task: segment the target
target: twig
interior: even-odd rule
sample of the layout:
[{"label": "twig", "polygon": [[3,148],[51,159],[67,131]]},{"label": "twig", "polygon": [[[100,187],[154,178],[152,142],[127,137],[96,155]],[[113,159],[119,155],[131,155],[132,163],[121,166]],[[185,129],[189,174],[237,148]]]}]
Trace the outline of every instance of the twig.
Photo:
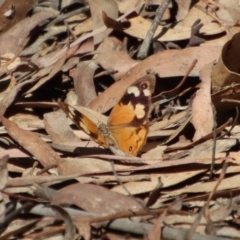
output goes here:
[{"label": "twig", "polygon": [[204,215],[207,223],[206,226],[206,230],[211,231],[211,233],[215,234],[216,232],[216,230],[212,221],[209,215],[209,206],[210,202],[218,187],[224,178],[226,173],[227,167],[228,166],[227,162],[224,162],[222,169],[222,171],[220,175],[214,188],[209,195],[208,199],[207,199],[206,203],[203,208],[204,210]]},{"label": "twig", "polygon": [[207,221],[210,225],[211,219],[210,221],[209,215],[207,211],[209,207],[210,200],[211,200],[218,187],[223,179],[224,179],[227,167],[227,162],[224,162],[223,168],[218,180],[214,188],[210,194],[209,195],[205,205],[204,205],[199,213],[196,218],[192,226],[188,231],[186,235],[186,239],[188,240],[192,239],[192,238],[197,227],[200,221],[204,213],[204,215],[207,220]]},{"label": "twig", "polygon": [[213,114],[213,141],[212,156],[212,160],[210,168],[210,173],[209,180],[211,181],[213,178],[213,174],[215,161],[216,147],[217,131],[216,113],[216,109],[212,102],[211,101],[211,105]]},{"label": "twig", "polygon": [[210,194],[207,200],[207,204],[209,204],[209,203],[217,189],[220,184],[224,178],[226,173],[227,167],[228,166],[227,161],[226,163],[225,161],[223,166],[222,171],[216,184],[213,190]]},{"label": "twig", "polygon": [[161,182],[161,177],[158,178],[158,183],[154,190],[150,193],[148,200],[146,204],[147,207],[151,206],[160,195],[160,190],[162,189],[163,185],[162,180]]},{"label": "twig", "polygon": [[202,217],[204,212],[204,208],[201,209],[201,210],[197,215],[190,229],[187,231],[185,239],[187,240],[191,240],[193,237],[194,233],[196,229],[199,224],[200,221]]},{"label": "twig", "polygon": [[211,13],[202,7],[198,5],[193,6],[205,13],[211,17],[216,21],[217,21],[220,26],[223,27],[226,33],[228,34],[232,33],[230,31],[226,26],[226,24],[224,25],[223,21],[220,20],[218,16],[217,16],[215,11],[214,10],[215,15]]},{"label": "twig", "polygon": [[151,42],[155,32],[166,9],[170,2],[170,0],[164,0],[160,6],[158,8],[156,12],[155,18],[154,19],[152,25],[148,31],[148,32],[139,50],[137,57],[140,60],[146,58],[147,54],[148,54]]},{"label": "twig", "polygon": [[82,13],[88,12],[90,10],[89,6],[85,6],[85,7],[80,8],[70,12],[69,13],[61,14],[56,18],[51,21],[51,22],[47,24],[46,28],[47,28],[65,20],[66,19],[79,14]]},{"label": "twig", "polygon": [[229,130],[225,130],[227,131],[225,133],[221,135],[221,139],[222,138],[226,135],[229,134],[227,135],[231,135],[231,132],[236,125],[237,125],[239,118],[239,109],[240,108],[236,107],[236,115],[235,119],[234,119],[232,124]]},{"label": "twig", "polygon": [[103,216],[95,217],[89,220],[89,223],[98,223],[106,221],[112,221],[121,218],[129,218],[139,216],[145,216],[149,215],[149,211],[150,211],[152,216],[154,214],[156,215],[164,213],[165,210],[167,209],[167,212],[171,214],[188,215],[186,212],[176,210],[172,209],[169,209],[168,205],[167,208],[160,209],[154,209],[147,211],[143,210],[133,211],[129,211],[131,210],[119,212],[112,214]]},{"label": "twig", "polygon": [[33,205],[33,203],[32,202],[28,202],[26,203],[25,203],[18,209],[9,213],[5,216],[4,222],[1,222],[0,225],[0,231],[1,231],[5,228],[6,228],[9,223],[13,221],[16,217],[20,215],[20,213],[25,212],[29,212],[31,208]]},{"label": "twig", "polygon": [[[71,53],[68,53],[68,58],[69,58],[74,55],[77,51],[81,43],[91,37],[101,33],[105,31],[107,28],[105,25],[95,30],[82,36],[75,41],[70,44]],[[49,57],[51,58],[51,61],[48,62],[49,65],[54,64],[54,63],[65,55],[67,50],[69,50],[67,46],[66,46],[55,52],[55,53],[53,58]],[[139,5],[130,11],[124,14],[117,19],[115,20],[119,22],[120,22],[134,11],[137,11],[143,4],[144,3],[140,3]],[[45,66],[45,56],[40,58],[37,61],[38,66],[42,66],[41,67]],[[0,67],[0,71],[1,73],[1,69]]]},{"label": "twig", "polygon": [[115,162],[111,161],[111,164],[114,175],[116,178],[118,182],[128,194],[131,198],[135,201],[145,210],[150,214],[154,216],[155,217],[159,216],[158,215],[154,213],[151,212],[148,207],[147,207],[138,199],[133,196],[128,190],[122,182],[120,178],[118,176],[116,170],[115,172],[114,163]]},{"label": "twig", "polygon": [[[193,69],[197,63],[199,61],[196,59],[194,59],[188,69],[184,76],[178,85],[173,89],[166,91],[164,91],[157,95],[152,98],[155,101],[153,102],[159,101],[160,97],[164,96],[168,99],[166,100],[171,100],[169,98],[173,99],[177,97],[176,95],[178,94],[180,88],[185,82],[190,73]],[[160,104],[164,103],[166,102],[162,102]],[[167,99],[163,99],[165,100]]]},{"label": "twig", "polygon": [[[68,33],[72,34],[70,35],[72,35],[75,41],[77,39],[77,37],[72,30],[69,25],[67,21],[65,20],[64,19],[64,23],[67,29]],[[70,43],[69,42],[70,42],[69,38],[70,40],[69,34],[68,35],[68,43],[70,47]]]},{"label": "twig", "polygon": [[38,162],[36,161],[34,161],[33,165],[28,174],[29,175],[33,175],[34,171],[36,168],[38,164]]},{"label": "twig", "polygon": [[155,222],[153,227],[150,232],[149,230],[148,237],[148,239],[161,239],[162,234],[162,230],[164,226],[164,225],[163,221],[168,212],[171,208],[172,207],[176,204],[181,200],[182,203],[182,201],[185,196],[181,197],[179,197],[176,199],[170,204],[168,206],[158,218]]},{"label": "twig", "polygon": [[41,171],[37,172],[36,176],[37,174],[37,176],[41,175],[49,170],[53,168],[56,168],[57,166],[57,164],[52,164],[42,169]]},{"label": "twig", "polygon": [[[118,219],[109,223],[109,221],[105,222],[102,226],[105,226],[111,229],[136,234],[147,235],[151,228],[152,228],[152,224],[139,222],[134,222],[127,219]],[[187,233],[187,229],[176,229],[168,227],[164,227],[162,233],[162,238],[169,239],[185,239],[186,233]],[[55,217],[56,213],[48,206],[45,206],[40,204],[32,208],[30,212],[34,214],[40,215],[43,216],[51,216]],[[232,238],[210,236],[197,233],[194,233],[192,237],[194,237],[191,239],[198,240],[232,240]],[[91,213],[90,213],[79,210],[68,208],[63,208],[66,209],[70,214],[71,212],[71,216],[76,215],[82,216],[101,217]]]}]

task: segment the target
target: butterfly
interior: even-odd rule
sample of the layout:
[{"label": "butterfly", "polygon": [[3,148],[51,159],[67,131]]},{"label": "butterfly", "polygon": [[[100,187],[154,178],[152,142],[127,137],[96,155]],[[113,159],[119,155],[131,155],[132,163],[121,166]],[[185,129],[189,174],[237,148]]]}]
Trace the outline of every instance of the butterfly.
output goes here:
[{"label": "butterfly", "polygon": [[84,107],[68,105],[67,103],[62,102],[58,102],[59,106],[73,122],[96,142],[102,146],[111,150],[114,154],[118,155],[133,156],[137,155],[143,146],[145,144],[149,128],[149,123],[148,118],[151,102],[151,96],[154,90],[155,84],[155,74],[149,74],[137,80],[134,84],[127,88],[127,90],[123,95],[121,99],[113,108],[108,118],[94,111]]}]

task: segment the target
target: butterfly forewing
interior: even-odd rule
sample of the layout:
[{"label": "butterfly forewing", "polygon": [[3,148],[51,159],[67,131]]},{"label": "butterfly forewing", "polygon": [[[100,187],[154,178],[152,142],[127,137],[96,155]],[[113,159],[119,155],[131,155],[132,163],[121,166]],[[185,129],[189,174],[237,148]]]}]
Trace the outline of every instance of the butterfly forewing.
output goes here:
[{"label": "butterfly forewing", "polygon": [[140,79],[133,85],[129,87],[127,91],[123,96],[119,103],[114,107],[109,117],[108,122],[109,127],[119,126],[128,124],[129,125],[141,125],[148,118],[149,108],[150,110],[151,95],[153,91],[155,82],[155,78],[153,79],[149,75]]},{"label": "butterfly forewing", "polygon": [[103,135],[99,132],[98,127],[95,123],[79,111],[72,106],[62,102],[59,102],[58,105],[74,123],[88,135],[96,142],[105,147],[109,147],[105,144],[105,140]]}]

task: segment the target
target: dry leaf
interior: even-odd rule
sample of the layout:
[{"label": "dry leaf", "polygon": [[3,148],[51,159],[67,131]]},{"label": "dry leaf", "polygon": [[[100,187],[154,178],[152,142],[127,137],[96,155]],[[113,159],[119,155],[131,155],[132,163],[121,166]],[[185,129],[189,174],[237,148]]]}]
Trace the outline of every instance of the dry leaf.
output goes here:
[{"label": "dry leaf", "polygon": [[240,49],[239,45],[240,33],[236,33],[232,38],[232,39],[227,42],[223,47],[221,57],[213,68],[212,75],[212,82],[213,86],[220,87],[222,87],[227,86],[232,84],[236,84],[240,82],[239,69],[239,62],[238,58],[239,58]]},{"label": "dry leaf", "polygon": [[[90,0],[88,1],[90,8],[93,21],[93,30],[97,29],[103,26],[104,26],[104,24],[102,16],[102,11],[104,11],[107,15],[113,19],[117,19],[118,15],[118,8],[116,2],[111,0],[102,0],[101,3],[98,1],[94,0]],[[94,36],[94,45],[96,45],[103,41],[110,33],[112,30],[113,29],[109,29],[107,30],[101,34]]]},{"label": "dry leaf", "polygon": [[212,131],[213,128],[214,118],[211,100],[211,74],[213,63],[208,63],[205,67],[201,69],[200,74],[200,78],[202,82],[200,88],[197,92],[193,100],[192,105],[192,123],[196,131],[194,136],[193,141],[196,141]]},{"label": "dry leaf", "polygon": [[57,164],[60,160],[60,159],[56,153],[42,140],[38,136],[36,133],[31,132],[21,129],[14,123],[2,116],[1,118],[2,122],[6,129],[9,135],[24,148],[29,152],[45,167],[49,166],[50,165]]},{"label": "dry leaf", "polygon": [[89,212],[102,215],[103,214],[108,214],[131,209],[133,211],[139,210],[142,206],[134,199],[128,196],[120,195],[122,194],[112,192],[107,189],[103,187],[89,184],[84,184],[78,183],[64,188],[60,190],[53,200],[52,204],[74,204],[79,207]]}]

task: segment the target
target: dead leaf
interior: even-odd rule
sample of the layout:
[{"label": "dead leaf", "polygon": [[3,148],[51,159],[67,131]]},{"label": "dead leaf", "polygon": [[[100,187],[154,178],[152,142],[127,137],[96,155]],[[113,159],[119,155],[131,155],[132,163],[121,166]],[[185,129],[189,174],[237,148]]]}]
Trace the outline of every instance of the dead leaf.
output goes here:
[{"label": "dead leaf", "polygon": [[57,111],[59,112],[52,112],[44,115],[44,122],[45,128],[49,135],[50,135],[53,142],[56,143],[76,142],[76,144],[79,140],[73,132],[67,123],[66,119],[66,115],[61,111]]},{"label": "dead leaf", "polygon": [[65,203],[70,204],[74,204],[79,207],[89,212],[102,215],[103,214],[109,214],[131,209],[132,211],[136,211],[142,208],[141,207],[138,202],[130,197],[122,195],[118,193],[114,193],[103,187],[89,184],[84,184],[78,183],[64,188],[60,190],[53,200],[52,204],[61,204]]},{"label": "dead leaf", "polygon": [[197,58],[199,60],[190,74],[190,76],[194,76],[198,75],[198,71],[206,64],[206,59],[210,61],[217,59],[221,51],[220,47],[213,47],[201,48],[201,51],[196,47],[192,48],[188,48],[183,50],[171,50],[157,53],[149,57],[142,61],[130,70],[128,72],[121,80],[113,84],[94,100],[89,106],[92,110],[103,112],[107,111],[119,102],[120,98],[120,95],[116,94],[119,90],[124,91],[138,79],[146,75],[146,71],[150,69],[157,74],[162,77],[175,76],[183,76],[187,71],[189,67],[192,63],[193,59]]},{"label": "dead leaf", "polygon": [[113,73],[113,79],[118,80],[129,70],[136,65],[137,65],[138,62],[132,59],[129,55],[126,50],[126,46],[123,41],[121,41],[115,37],[111,36],[108,37],[104,39],[104,40],[99,46],[96,52],[94,59],[107,71],[111,69],[117,73]]},{"label": "dead leaf", "polygon": [[239,69],[239,62],[238,58],[239,58],[240,49],[238,44],[240,37],[240,33],[236,33],[232,38],[232,39],[227,42],[224,46],[222,50],[221,56],[220,58],[213,68],[212,73],[212,82],[213,86],[220,87],[222,87],[227,86],[232,84],[236,84],[240,82]]},{"label": "dead leaf", "polygon": [[181,0],[176,0],[176,2],[178,6],[178,11],[176,17],[176,19],[178,22],[184,19],[185,19],[185,18],[188,13],[189,9],[191,6],[192,1],[190,0],[185,1]]},{"label": "dead leaf", "polygon": [[208,63],[210,64],[205,65],[205,67],[201,69],[200,74],[200,78],[202,82],[200,88],[197,92],[193,100],[192,105],[192,123],[196,131],[192,141],[196,141],[204,136],[208,133],[212,131],[213,127],[214,119],[210,92],[211,94],[211,74],[213,63]]},{"label": "dead leaf", "polygon": [[65,232],[64,239],[67,240],[71,240],[75,238],[75,229],[73,221],[71,217],[67,211],[66,211],[62,208],[58,206],[51,205],[51,208],[61,216],[61,218],[63,218],[65,225]]},{"label": "dead leaf", "polygon": [[[162,190],[164,188],[165,188],[176,185],[185,180],[193,177],[205,171],[206,170],[196,170],[198,171],[182,172],[176,173],[178,172],[170,173],[172,172],[167,173],[155,174],[150,174],[151,178],[151,180],[150,181],[132,182],[125,183],[124,185],[132,195],[140,194],[152,191],[155,189],[158,184],[159,180],[160,177],[163,184]],[[112,188],[112,191],[117,192],[123,194],[127,194],[123,188],[119,185],[117,186]]]},{"label": "dead leaf", "polygon": [[[28,17],[19,22],[15,25],[9,30],[3,34],[0,35],[0,54],[2,55],[7,53],[11,53],[15,55],[24,47],[23,45],[31,30],[35,27],[42,22],[47,20],[47,19],[56,17],[56,13],[47,11],[42,11],[35,14],[31,17]],[[24,3],[26,3],[26,5],[25,6],[30,4],[30,0]],[[18,11],[18,9],[15,10]]]},{"label": "dead leaf", "polygon": [[[66,238],[73,239],[78,238],[121,239],[130,238],[169,239],[173,236],[185,236],[189,229],[194,230],[191,238],[208,239],[213,232],[216,238],[238,238],[239,194],[238,178],[240,173],[238,110],[233,109],[239,106],[240,86],[237,82],[238,66],[239,5],[238,1],[194,1],[178,0],[171,2],[159,24],[153,41],[149,46],[150,52],[143,61],[136,61],[140,46],[156,16],[156,9],[166,2],[161,0],[145,1],[141,0],[123,1],[74,1],[64,0],[60,2],[42,1],[32,8],[32,0],[26,2],[3,0],[0,28],[6,23],[14,23],[5,33],[3,27],[0,38],[1,65],[0,70],[0,109],[3,124],[0,128],[1,156],[8,154],[9,158],[4,171],[9,177],[1,182],[4,188],[3,207],[7,202],[8,210],[4,219],[4,210],[0,209],[0,215],[8,225],[1,233],[1,239],[18,238],[22,236],[27,239]],[[138,79],[145,76],[147,71],[153,73],[157,80],[151,106],[153,111],[149,114],[150,130],[144,155],[138,157],[112,156],[108,149],[101,148],[79,129],[68,121],[56,107],[58,102],[65,102],[72,105],[81,104],[76,109],[83,115],[91,119],[98,126],[100,122],[106,123],[109,115],[107,111],[116,105],[128,87]],[[210,104],[211,99],[217,110],[218,138],[216,144],[213,167],[212,162],[213,155],[212,121]],[[49,201],[66,205],[60,209],[64,223],[56,219],[48,205]],[[223,161],[230,165],[217,192],[217,181]],[[200,215],[207,200],[208,205],[199,226],[195,218]],[[221,57],[218,68],[205,70],[204,66],[216,62]],[[220,86],[211,83],[211,78],[219,80]],[[175,204],[179,195],[183,196],[182,201]],[[138,197],[127,196],[130,192]],[[34,222],[28,220],[34,215]],[[195,43],[197,47],[188,47]],[[32,202],[30,208],[26,202]]]},{"label": "dead leaf", "polygon": [[[100,2],[95,0],[89,0],[88,3],[90,7],[92,17],[93,21],[93,30],[97,29],[105,25],[102,17],[102,11],[104,11],[107,15],[113,19],[117,19],[118,15],[118,9],[117,5],[115,1],[107,0],[102,0],[100,5]],[[109,29],[107,30],[101,34],[94,36],[94,45],[96,45],[103,41],[110,33],[112,30],[113,29]]]},{"label": "dead leaf", "polygon": [[92,100],[96,98],[96,93],[94,83],[94,73],[98,67],[94,60],[89,62],[84,62],[78,63],[78,64],[75,69],[73,76],[75,90],[77,95],[77,103],[73,105],[78,105],[86,107]]},{"label": "dead leaf", "polygon": [[29,1],[21,0],[3,0],[5,1],[1,1],[0,12],[0,28],[1,34],[2,34],[12,28],[13,26],[26,17],[28,12],[35,6],[36,2],[35,0],[27,0]]},{"label": "dead leaf", "polygon": [[[182,40],[189,39],[191,33],[191,29],[192,23],[198,19],[202,19],[201,20],[204,25],[200,32],[206,35],[212,35],[221,33],[223,30],[218,24],[212,21],[212,18],[205,13],[198,9],[193,6],[183,21],[178,22],[173,28],[169,28],[158,26],[154,36],[158,38],[156,40],[165,42],[170,41]],[[151,22],[139,16],[132,18],[128,19],[131,25],[132,26],[124,30],[124,32],[134,37],[144,39],[150,26],[151,26]]]},{"label": "dead leaf", "polygon": [[[62,159],[59,163],[59,170],[62,176],[63,175],[67,175],[76,174],[78,173],[79,175],[90,174],[96,172],[110,172],[112,171],[112,167],[110,162],[99,159],[93,158],[88,158],[84,157],[86,158],[74,158]],[[116,171],[121,170],[125,170],[129,169],[130,166],[125,166],[121,164],[115,164]]]},{"label": "dead leaf", "polygon": [[31,132],[21,129],[14,123],[2,116],[1,117],[2,122],[6,129],[9,135],[20,145],[28,151],[45,167],[46,167],[50,165],[57,164],[60,160],[60,159],[56,153],[42,140],[38,136],[36,133]]},{"label": "dead leaf", "polygon": [[0,202],[1,200],[0,209],[0,222],[3,223],[5,218],[5,202],[2,194],[2,190],[5,188],[8,178],[7,162],[9,157],[10,156],[6,155],[0,158],[0,191],[1,189],[0,196]]}]

